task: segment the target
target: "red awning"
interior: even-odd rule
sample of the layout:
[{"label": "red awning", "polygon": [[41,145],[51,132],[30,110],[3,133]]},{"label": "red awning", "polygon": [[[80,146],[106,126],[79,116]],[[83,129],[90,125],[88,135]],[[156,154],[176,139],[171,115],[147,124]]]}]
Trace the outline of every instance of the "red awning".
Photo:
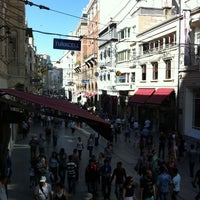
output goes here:
[{"label": "red awning", "polygon": [[161,104],[165,99],[165,98],[171,94],[174,90],[173,88],[160,88],[156,90],[153,94],[147,101],[147,103],[157,104]]},{"label": "red awning", "polygon": [[129,101],[135,103],[145,103],[148,98],[152,95],[155,90],[154,88],[141,88],[137,90],[135,94],[131,97]]},{"label": "red awning", "polygon": [[[66,113],[79,117],[82,121],[84,121],[93,128],[97,130],[101,135],[108,139],[110,138],[110,124],[109,124],[99,117],[96,116],[81,108],[77,105],[69,102],[69,101],[61,99],[52,98],[48,97],[20,91],[15,90],[11,89],[0,89],[0,91],[4,92],[7,94],[23,99],[27,101],[42,105],[46,107]],[[105,128],[99,128],[101,129],[98,128],[103,126]],[[102,132],[105,131],[105,133]]]},{"label": "red awning", "polygon": [[90,93],[87,92],[82,96],[86,97],[90,97]]}]

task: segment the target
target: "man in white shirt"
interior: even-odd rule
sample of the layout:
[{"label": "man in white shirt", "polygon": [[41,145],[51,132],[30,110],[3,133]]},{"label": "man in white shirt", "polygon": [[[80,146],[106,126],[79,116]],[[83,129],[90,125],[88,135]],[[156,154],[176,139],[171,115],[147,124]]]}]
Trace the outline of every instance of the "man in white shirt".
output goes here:
[{"label": "man in white shirt", "polygon": [[36,186],[34,194],[35,196],[35,200],[52,200],[52,196],[53,194],[51,186],[49,183],[46,183],[46,177],[44,176],[43,175],[40,179],[40,183]]},{"label": "man in white shirt", "polygon": [[178,169],[176,168],[174,168],[173,172],[172,185],[173,189],[171,198],[173,199],[171,200],[177,200],[177,196],[180,191],[181,176],[180,175],[178,172]]}]

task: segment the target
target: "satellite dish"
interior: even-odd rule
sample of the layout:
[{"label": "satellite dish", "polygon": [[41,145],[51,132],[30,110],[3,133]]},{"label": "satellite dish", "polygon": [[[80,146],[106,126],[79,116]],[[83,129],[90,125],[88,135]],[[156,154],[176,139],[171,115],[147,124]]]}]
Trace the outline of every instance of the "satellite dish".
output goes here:
[{"label": "satellite dish", "polygon": [[121,72],[119,71],[117,71],[116,74],[116,76],[121,76]]}]

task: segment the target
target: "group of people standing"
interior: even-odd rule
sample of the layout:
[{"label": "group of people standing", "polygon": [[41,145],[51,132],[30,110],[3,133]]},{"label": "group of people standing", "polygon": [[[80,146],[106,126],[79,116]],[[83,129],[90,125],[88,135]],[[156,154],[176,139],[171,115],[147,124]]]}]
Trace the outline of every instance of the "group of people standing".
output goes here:
[{"label": "group of people standing", "polygon": [[[161,132],[158,139],[159,143],[155,145],[154,140],[154,136],[151,130],[152,126],[150,120],[146,120],[143,126],[140,126],[138,122],[128,123],[122,127],[118,125],[119,119],[113,126],[117,134],[124,133],[124,141],[129,143],[140,150],[140,155],[138,155],[138,162],[133,171],[132,176],[128,175],[121,159],[116,163],[116,167],[112,166],[112,160],[114,141],[110,141],[105,145],[104,150],[95,155],[99,149],[99,136],[97,132],[93,131],[88,137],[84,144],[81,137],[75,132],[76,126],[70,123],[71,135],[77,139],[76,144],[70,153],[66,153],[64,148],[60,148],[59,152],[53,151],[51,155],[45,155],[44,146],[44,142],[48,146],[52,142],[47,143],[47,134],[45,129],[44,134],[40,135],[38,140],[33,137],[33,145],[30,141],[31,151],[31,158],[35,158],[31,164],[34,170],[30,171],[30,179],[35,181],[34,189],[35,199],[39,200],[46,199],[69,199],[70,194],[76,194],[76,184],[79,179],[79,171],[80,164],[83,159],[82,154],[83,150],[88,150],[88,164],[83,168],[84,172],[87,192],[91,195],[90,199],[98,199],[100,191],[102,193],[104,200],[111,200],[111,193],[112,183],[114,186],[114,192],[117,200],[131,200],[135,199],[146,200],[153,200],[157,199],[164,200],[176,200],[181,188],[181,177],[177,160],[180,156],[184,156],[187,152],[187,148],[186,143],[183,138],[179,138],[176,132],[168,134]],[[192,145],[191,148],[191,157],[189,162],[190,176],[195,179],[194,186],[197,182],[192,161]],[[135,171],[139,176],[139,182],[136,183],[134,177]],[[50,141],[54,134],[51,132]],[[45,140],[41,135],[46,135]],[[58,144],[53,142],[53,146]],[[127,134],[128,130],[130,134]]]},{"label": "group of people standing", "polygon": [[[140,155],[138,155],[138,160],[134,168],[136,172],[140,177],[139,186],[139,193],[138,198],[142,200],[152,200],[156,199],[165,200],[170,200],[168,199],[176,200],[179,192],[180,192],[181,178],[178,167],[177,160],[179,156],[184,156],[186,149],[186,143],[183,138],[179,138],[176,132],[172,132],[169,134],[161,132],[159,138],[159,144],[154,144],[154,136],[152,130],[152,125],[150,120],[146,119],[143,124],[139,124],[134,118],[127,121],[127,122],[123,132],[124,134],[124,141],[133,144],[134,147],[139,149]],[[117,118],[113,124],[113,138],[117,137],[119,126],[123,131],[122,124],[120,127],[120,120]],[[117,142],[117,140],[114,141]]]},{"label": "group of people standing", "polygon": [[[30,179],[30,188],[32,188],[34,192],[34,198],[37,200],[41,200],[45,199],[50,200],[59,200],[57,199],[65,200],[69,199],[69,196],[76,194],[76,185],[79,178],[79,165],[82,159],[82,151],[86,148],[89,153],[89,158],[93,157],[93,150],[95,146],[98,146],[98,140],[99,136],[97,132],[94,131],[89,137],[87,143],[84,144],[81,137],[77,135],[77,139],[72,152],[66,152],[65,147],[58,147],[53,138],[56,131],[57,138],[58,140],[59,130],[52,124],[45,125],[43,133],[40,133],[38,139],[36,134],[32,135],[29,142],[30,148],[30,156],[31,160],[29,173]],[[76,124],[69,123],[70,133],[75,137]],[[52,147],[53,150],[49,156],[45,149],[50,149],[50,145],[54,145]],[[58,152],[55,150],[59,148]]]},{"label": "group of people standing", "polygon": [[121,161],[117,162],[117,166],[113,169],[111,163],[108,158],[107,158],[103,156],[103,160],[102,158],[102,152],[100,153],[101,157],[97,159],[94,157],[90,159],[88,164],[85,170],[85,178],[89,193],[93,194],[95,200],[98,196],[98,191],[101,191],[103,196],[104,200],[110,200],[111,198],[111,188],[113,181],[115,190],[114,188],[115,195],[117,200],[131,200],[135,199],[136,196],[135,191],[135,184],[132,176],[128,176],[124,167]]},{"label": "group of people standing", "polygon": [[[57,124],[53,123],[49,120],[45,121],[43,119],[42,127],[44,127],[43,133],[40,133],[38,138],[36,134],[32,135],[30,142],[29,140],[30,150],[30,167],[29,171],[30,183],[30,187],[34,192],[34,198],[37,200],[41,200],[45,199],[50,200],[67,200],[70,193],[75,193],[75,183],[78,179],[79,161],[81,157],[81,151],[80,146],[81,142],[81,138],[79,136],[77,143],[77,148],[74,148],[69,155],[65,152],[65,148],[57,147],[57,143],[58,139],[59,131]],[[52,151],[50,155],[46,152],[46,148],[49,148],[52,143]],[[66,189],[65,184],[66,179],[68,184],[68,189]],[[57,153],[56,149],[60,149]]]}]

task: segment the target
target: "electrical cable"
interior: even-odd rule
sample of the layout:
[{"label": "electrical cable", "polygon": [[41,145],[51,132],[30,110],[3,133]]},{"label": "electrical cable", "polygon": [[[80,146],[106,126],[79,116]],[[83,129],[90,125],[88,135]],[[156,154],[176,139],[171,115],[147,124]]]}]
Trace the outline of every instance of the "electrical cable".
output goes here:
[{"label": "electrical cable", "polygon": [[[109,41],[109,40],[97,38],[93,38],[82,36],[76,36],[63,34],[55,33],[46,32],[37,30],[33,30],[31,31],[35,32],[48,35],[53,35],[67,37],[72,37],[80,39],[84,38],[85,39],[93,40],[102,41]],[[3,17],[0,17],[2,20],[6,21],[6,23],[8,23],[12,25],[13,27],[23,30],[27,30],[27,28],[24,28],[17,26],[10,22],[5,20]],[[143,41],[120,41],[123,42],[130,42],[128,43],[135,42],[145,42]],[[21,0],[19,1],[23,1],[23,2],[25,1]],[[129,11],[131,12],[131,11],[133,8]],[[135,4],[136,5],[138,2]]]},{"label": "electrical cable", "polygon": [[[88,21],[92,23],[99,24],[101,23],[99,23],[95,21],[90,21],[89,19],[81,17],[76,16],[71,14],[65,13],[61,11],[54,10],[42,5],[35,4],[32,2],[25,0],[18,0],[20,1],[26,4],[26,5],[39,7],[41,9],[51,10],[51,11],[65,15],[76,18],[81,19],[87,20]],[[83,37],[81,36],[74,36],[61,34],[49,33],[50,35],[54,35],[68,37],[73,37],[78,38]],[[86,36],[83,36],[84,38],[85,39],[97,40],[106,41],[110,41],[108,40],[96,38],[90,38]],[[126,4],[118,13],[120,13],[128,4],[131,0],[129,0]],[[42,32],[34,30],[39,33],[39,32],[43,34],[48,34],[47,32],[41,31]],[[92,34],[88,34],[91,35],[95,33],[90,33]],[[137,1],[136,5],[138,3]],[[133,9],[132,7],[131,11]],[[101,24],[103,25],[104,25],[106,24]]]},{"label": "electrical cable", "polygon": [[[82,39],[82,38],[90,40],[105,41],[111,41],[109,40],[97,38],[91,38],[83,36],[82,37],[80,36],[76,36],[63,34],[48,32],[41,31],[32,29],[33,32],[35,32],[48,35],[53,35],[67,37],[73,37],[78,39]],[[17,26],[10,22],[5,20],[4,18],[0,16],[0,18],[10,24],[14,27],[25,31],[28,29],[26,28],[24,28]],[[131,43],[136,42],[140,42],[147,43],[147,41],[129,41],[131,40],[127,41],[127,40],[125,41],[119,41],[122,42]],[[185,44],[184,43],[180,44],[185,46]],[[195,44],[189,44],[192,45],[197,45]],[[178,43],[174,43],[172,44],[176,44]],[[149,44],[149,41],[148,42]]]},{"label": "electrical cable", "polygon": [[136,6],[137,5],[139,1],[138,0],[135,4],[130,10],[118,23],[118,25],[127,17]]},{"label": "electrical cable", "polygon": [[[91,23],[100,24],[99,22],[90,20],[86,18],[77,16],[72,14],[67,13],[60,11],[55,10],[43,5],[39,5],[34,3],[27,0],[18,0],[25,3],[25,5],[34,6],[38,7],[38,8],[51,11],[57,13],[68,16],[79,19],[86,20]],[[106,24],[101,24],[104,25]]]},{"label": "electrical cable", "polygon": [[[81,40],[82,39],[92,40],[103,41],[110,41],[106,39],[94,38],[92,38],[84,36],[82,36],[69,35],[57,33],[48,32],[37,30],[32,29],[33,32],[37,32],[38,33],[48,35],[52,35],[56,36],[65,37],[70,38],[68,37],[76,38]],[[12,26],[12,27],[17,28],[21,30],[22,30],[26,31],[27,29],[28,28],[23,28],[16,25],[15,25],[9,21],[5,20],[4,18],[0,16],[0,20],[1,19]]]},{"label": "electrical cable", "polygon": [[112,19],[112,20],[118,16],[127,6],[132,0],[129,0],[124,6],[124,7],[119,10],[117,14],[115,14],[115,15]]}]

